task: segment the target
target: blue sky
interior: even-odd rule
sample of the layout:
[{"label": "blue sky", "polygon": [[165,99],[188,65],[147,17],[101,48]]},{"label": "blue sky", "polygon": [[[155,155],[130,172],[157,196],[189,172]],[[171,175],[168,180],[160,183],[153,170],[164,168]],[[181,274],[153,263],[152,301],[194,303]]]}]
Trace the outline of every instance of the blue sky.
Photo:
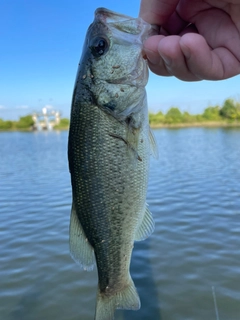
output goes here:
[{"label": "blue sky", "polygon": [[[97,7],[103,7],[135,17],[138,15],[140,0],[123,0],[119,1],[101,0],[84,1],[80,0],[62,1],[52,0],[0,0],[0,10],[1,14],[0,27],[0,118],[7,119],[17,119],[21,116],[28,114],[35,110],[39,110],[46,105],[61,111],[64,116],[69,117],[72,92],[76,73],[87,28],[92,21],[94,12]],[[192,113],[200,113],[209,105],[222,104],[226,98],[233,98],[240,101],[240,76],[223,81],[184,82],[172,77],[166,78],[157,76],[150,73],[150,78],[147,86],[149,106],[150,110],[155,112],[159,110],[166,111],[173,105]]]}]

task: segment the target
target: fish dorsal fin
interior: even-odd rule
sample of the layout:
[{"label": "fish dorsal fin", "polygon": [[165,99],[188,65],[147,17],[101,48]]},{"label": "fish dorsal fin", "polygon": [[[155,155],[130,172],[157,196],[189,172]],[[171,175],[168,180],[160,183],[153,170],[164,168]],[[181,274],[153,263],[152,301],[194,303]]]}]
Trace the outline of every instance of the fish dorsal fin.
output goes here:
[{"label": "fish dorsal fin", "polygon": [[158,159],[159,155],[158,154],[158,149],[153,133],[149,127],[149,135],[150,149],[151,153],[155,159]]},{"label": "fish dorsal fin", "polygon": [[145,239],[149,237],[152,233],[154,229],[155,225],[152,215],[147,206],[147,204],[145,210],[145,211],[143,219],[141,223],[136,231],[135,238],[134,240],[136,241],[140,241]]},{"label": "fish dorsal fin", "polygon": [[93,269],[95,260],[94,259],[94,252],[92,247],[88,241],[77,216],[74,203],[73,202],[70,221],[69,238],[69,240],[70,252],[73,259],[85,270],[90,271]]}]

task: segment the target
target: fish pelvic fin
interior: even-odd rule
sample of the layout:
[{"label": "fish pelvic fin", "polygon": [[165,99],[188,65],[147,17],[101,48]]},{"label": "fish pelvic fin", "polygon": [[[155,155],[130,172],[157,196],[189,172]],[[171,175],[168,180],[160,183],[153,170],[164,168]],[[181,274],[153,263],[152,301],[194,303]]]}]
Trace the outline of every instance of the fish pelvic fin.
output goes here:
[{"label": "fish pelvic fin", "polygon": [[114,315],[115,309],[136,310],[140,309],[141,304],[140,301],[137,291],[133,282],[131,278],[130,279],[128,286],[123,289],[122,291],[115,293],[111,296],[111,295],[102,294],[98,289],[96,309],[95,313],[95,317],[94,320],[112,320],[114,319]]},{"label": "fish pelvic fin", "polygon": [[77,215],[74,203],[73,202],[70,221],[69,236],[69,242],[70,252],[73,259],[85,270],[89,271],[93,270],[95,260],[94,259],[94,252],[92,247],[88,241],[86,237]]},{"label": "fish pelvic fin", "polygon": [[149,210],[146,203],[145,212],[143,218],[136,231],[134,240],[136,241],[140,241],[144,240],[150,236],[154,230],[155,226],[154,220],[153,219],[152,214]]}]

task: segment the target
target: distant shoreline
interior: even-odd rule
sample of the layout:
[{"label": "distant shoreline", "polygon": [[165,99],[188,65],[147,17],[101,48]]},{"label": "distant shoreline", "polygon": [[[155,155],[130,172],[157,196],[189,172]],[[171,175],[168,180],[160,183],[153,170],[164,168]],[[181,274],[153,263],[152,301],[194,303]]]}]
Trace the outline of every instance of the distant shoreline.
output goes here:
[{"label": "distant shoreline", "polygon": [[200,122],[184,123],[166,124],[161,123],[157,124],[152,124],[149,126],[153,129],[168,128],[181,128],[200,127],[204,127],[215,128],[219,127],[219,128],[223,127],[227,128],[240,127],[240,122],[236,122],[214,121],[208,121],[204,122]]},{"label": "distant shoreline", "polygon": [[[151,129],[160,129],[164,128],[168,129],[175,128],[222,128],[229,128],[240,127],[240,121],[236,122],[212,121],[207,121],[205,122],[199,122],[185,123],[165,124],[161,123],[157,124],[152,124],[150,125]],[[13,128],[15,129],[0,129],[0,133],[3,132],[48,132],[48,130],[44,130],[40,131],[29,129],[19,129]],[[68,131],[70,127],[65,127],[61,128],[54,128],[49,132],[54,131]]]},{"label": "distant shoreline", "polygon": [[[207,107],[202,114],[191,115],[186,111],[182,112],[176,107],[171,107],[165,114],[161,111],[154,113],[148,112],[149,120],[149,124],[152,129],[171,128],[240,128],[240,102],[235,101],[232,99],[226,99],[221,107],[217,105]],[[29,114],[20,118],[18,121],[4,120],[0,118],[0,132],[10,132],[12,131],[27,132],[31,131],[39,126],[34,121],[33,116]],[[62,131],[69,130],[70,123],[70,119],[66,118],[62,118],[59,123],[52,128],[53,131]],[[47,130],[48,125],[47,122],[40,126]]]},{"label": "distant shoreline", "polygon": [[68,131],[69,129],[69,127],[63,127],[61,128],[55,128],[57,129],[53,128],[52,130],[40,130],[42,131],[34,130],[30,129],[32,128],[26,129],[11,128],[9,129],[0,129],[0,133],[3,132],[45,132],[62,131]]}]

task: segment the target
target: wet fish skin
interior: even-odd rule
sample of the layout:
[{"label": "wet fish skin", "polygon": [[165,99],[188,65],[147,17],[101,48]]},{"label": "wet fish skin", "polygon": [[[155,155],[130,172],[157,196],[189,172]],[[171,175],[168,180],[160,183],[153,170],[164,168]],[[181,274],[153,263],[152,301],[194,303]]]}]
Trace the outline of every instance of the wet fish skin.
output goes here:
[{"label": "wet fish skin", "polygon": [[88,270],[92,269],[95,255],[99,279],[95,320],[113,320],[115,308],[132,309],[139,309],[140,301],[129,272],[129,268],[134,240],[142,240],[152,233],[154,226],[151,214],[145,204],[147,187],[150,147],[148,116],[145,86],[148,79],[147,63],[142,57],[142,43],[150,31],[150,26],[140,19],[135,19],[101,8],[96,11],[94,21],[88,30],[78,71],[73,95],[68,148],[69,165],[71,177],[73,202],[70,225],[70,250],[73,258]]}]

